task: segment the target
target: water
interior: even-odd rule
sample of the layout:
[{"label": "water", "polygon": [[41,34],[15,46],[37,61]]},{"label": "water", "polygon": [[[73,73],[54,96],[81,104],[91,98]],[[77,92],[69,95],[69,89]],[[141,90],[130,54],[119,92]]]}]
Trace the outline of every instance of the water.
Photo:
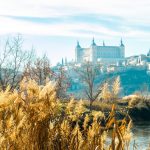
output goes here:
[{"label": "water", "polygon": [[[149,122],[145,122],[146,121],[142,122],[137,122],[133,123],[132,130],[131,129],[132,133],[132,137],[130,142],[129,149],[127,150],[150,150],[150,120]],[[106,139],[109,141],[106,142],[109,146],[111,142],[111,138]],[[109,135],[108,133],[108,137],[112,135],[111,134]]]},{"label": "water", "polygon": [[133,145],[135,141],[135,143],[136,149],[134,150],[138,149],[136,150],[147,150],[148,146],[149,148],[150,142],[150,121],[148,122],[135,122],[133,125],[132,129],[133,137],[130,145],[130,149],[133,149]]}]

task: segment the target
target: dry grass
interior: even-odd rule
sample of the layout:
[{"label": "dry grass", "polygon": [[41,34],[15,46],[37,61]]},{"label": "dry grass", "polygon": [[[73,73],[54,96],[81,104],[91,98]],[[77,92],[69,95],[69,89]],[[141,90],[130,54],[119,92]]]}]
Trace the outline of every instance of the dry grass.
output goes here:
[{"label": "dry grass", "polygon": [[[111,111],[112,105],[111,103],[107,103],[96,101],[94,101],[92,105],[92,110],[101,111],[106,111],[104,112],[108,111]],[[84,105],[88,110],[90,106],[89,105],[89,101],[88,100],[84,100]]]},{"label": "dry grass", "polygon": [[[118,121],[115,118],[115,106],[113,105],[109,115],[106,119],[104,115],[101,111],[94,111],[90,113],[85,113],[86,109],[82,101],[76,102],[72,99],[67,103],[65,105],[61,103],[59,99],[56,98],[56,94],[55,87],[52,83],[48,83],[42,87],[38,86],[37,83],[31,80],[29,81],[23,80],[20,86],[20,90],[11,92],[8,87],[4,92],[0,91],[0,140],[1,150],[107,150],[105,149],[114,150],[123,150],[128,147],[131,137],[130,131],[131,123],[131,119],[128,123],[126,117],[122,120]],[[107,136],[107,132],[112,129],[111,143],[106,145]],[[105,123],[102,127],[102,122],[103,120]],[[92,117],[92,122],[90,122],[90,117]],[[104,108],[107,109],[108,105]]]},{"label": "dry grass", "polygon": [[[92,105],[92,110],[100,111],[105,112],[110,112],[112,108],[113,103],[108,102],[94,101]],[[88,110],[90,106],[89,105],[89,101],[88,100],[84,100],[84,105]],[[117,100],[116,103],[116,110],[120,110],[121,106],[118,106],[117,104]]]}]

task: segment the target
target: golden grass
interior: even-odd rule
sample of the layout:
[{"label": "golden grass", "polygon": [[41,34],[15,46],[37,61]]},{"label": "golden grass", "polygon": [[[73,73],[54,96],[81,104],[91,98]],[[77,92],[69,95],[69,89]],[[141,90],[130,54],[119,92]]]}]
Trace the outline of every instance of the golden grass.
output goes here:
[{"label": "golden grass", "polygon": [[[71,99],[66,105],[62,104],[60,100],[56,98],[56,92],[55,87],[52,83],[48,83],[42,87],[37,85],[35,81],[31,80],[27,81],[23,80],[20,85],[20,91],[10,91],[8,86],[5,92],[1,91],[0,94],[0,148],[2,150],[108,150],[121,150],[125,149],[130,141],[131,137],[130,131],[131,123],[131,119],[128,124],[126,117],[122,120],[118,121],[115,118],[115,106],[113,105],[110,113],[107,119],[101,111],[94,111],[86,114],[86,107],[83,106],[85,105],[82,100],[78,102]],[[106,145],[107,136],[107,132],[112,129],[111,143]],[[102,121],[106,123],[102,125]]]},{"label": "golden grass", "polygon": [[[108,103],[104,102],[98,101],[97,100],[93,102],[92,106],[92,110],[100,111],[105,112],[110,112],[112,108],[113,103],[107,102]],[[89,101],[88,100],[84,100],[84,105],[88,110],[90,106],[89,105]],[[121,106],[118,106],[116,102],[116,110],[120,110]]]}]

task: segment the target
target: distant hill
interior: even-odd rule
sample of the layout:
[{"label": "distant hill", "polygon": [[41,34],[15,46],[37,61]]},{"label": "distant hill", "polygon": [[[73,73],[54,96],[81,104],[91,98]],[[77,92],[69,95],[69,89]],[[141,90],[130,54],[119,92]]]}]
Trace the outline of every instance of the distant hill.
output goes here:
[{"label": "distant hill", "polygon": [[[102,74],[104,75],[99,75],[99,76],[94,84],[99,85],[103,82],[109,80],[107,81],[113,82],[114,78],[117,78],[115,77],[120,76],[121,84],[121,95],[123,96],[132,94],[136,92],[145,92],[145,91],[150,89],[150,75],[147,74],[147,70],[145,69],[134,68],[124,71],[117,72]],[[75,87],[77,87],[78,88],[68,89],[69,93],[71,93],[76,96],[79,97],[85,97],[84,93],[84,89],[85,87],[81,84],[80,80],[78,83],[75,83]]]},{"label": "distant hill", "polygon": [[140,70],[135,68],[134,70],[133,68],[131,69],[126,71],[115,73],[111,73],[106,75],[105,79],[108,78],[113,78],[119,75],[121,80],[122,91],[124,95],[128,95],[138,91],[138,92],[142,92],[146,90],[149,90],[150,88],[150,77],[147,73],[147,70],[146,69],[142,69]]}]

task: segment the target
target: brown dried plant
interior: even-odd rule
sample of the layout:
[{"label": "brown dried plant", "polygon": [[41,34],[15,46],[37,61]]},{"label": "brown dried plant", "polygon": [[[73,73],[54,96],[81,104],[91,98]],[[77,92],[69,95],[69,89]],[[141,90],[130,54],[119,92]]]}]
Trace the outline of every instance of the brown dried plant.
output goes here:
[{"label": "brown dried plant", "polygon": [[[112,107],[112,110],[107,119],[102,112],[90,112],[88,113],[84,106],[82,101],[77,102],[73,98],[68,103],[64,105],[60,100],[56,98],[56,92],[55,85],[50,82],[44,86],[40,86],[33,80],[22,79],[19,90],[11,91],[9,87],[4,91],[0,91],[0,149],[3,150],[69,150],[104,150],[108,149],[117,150],[125,149],[130,141],[130,129],[131,121],[128,125],[127,119],[125,118],[119,121],[115,119],[115,106]],[[107,144],[108,135],[107,135],[109,130],[112,130],[112,136],[110,137],[111,143]],[[104,120],[106,124],[102,125],[102,120]]]}]

